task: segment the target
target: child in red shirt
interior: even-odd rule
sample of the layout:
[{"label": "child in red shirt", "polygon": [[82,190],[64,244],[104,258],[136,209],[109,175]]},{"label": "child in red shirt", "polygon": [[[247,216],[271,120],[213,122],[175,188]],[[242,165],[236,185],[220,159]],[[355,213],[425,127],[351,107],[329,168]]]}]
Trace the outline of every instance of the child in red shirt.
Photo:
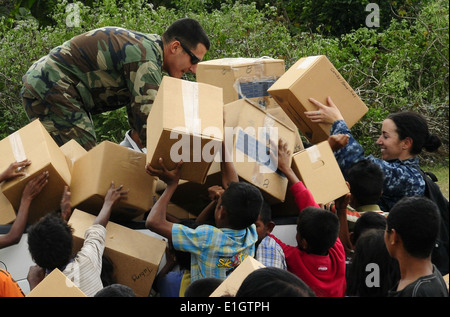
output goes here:
[{"label": "child in red shirt", "polygon": [[292,272],[301,279],[315,292],[317,296],[330,297],[340,297],[345,296],[346,286],[345,269],[346,265],[345,260],[346,256],[342,243],[338,237],[339,231],[339,221],[336,215],[319,207],[319,205],[315,202],[311,193],[298,178],[292,170],[289,163],[290,151],[287,150],[287,144],[280,140],[278,154],[278,167],[286,176],[292,185],[290,189],[292,192],[300,212],[297,223],[297,240],[298,246],[292,246],[285,244],[277,238],[270,234],[282,248],[285,254],[288,271]]}]

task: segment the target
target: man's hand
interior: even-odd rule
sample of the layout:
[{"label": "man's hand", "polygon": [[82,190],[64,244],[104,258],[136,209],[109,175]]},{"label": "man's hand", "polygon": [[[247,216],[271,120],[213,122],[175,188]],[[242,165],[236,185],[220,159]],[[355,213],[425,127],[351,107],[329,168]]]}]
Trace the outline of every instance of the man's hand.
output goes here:
[{"label": "man's hand", "polygon": [[219,198],[223,193],[225,191],[223,187],[218,185],[214,185],[208,188],[208,197],[209,197],[211,201],[218,200]]}]

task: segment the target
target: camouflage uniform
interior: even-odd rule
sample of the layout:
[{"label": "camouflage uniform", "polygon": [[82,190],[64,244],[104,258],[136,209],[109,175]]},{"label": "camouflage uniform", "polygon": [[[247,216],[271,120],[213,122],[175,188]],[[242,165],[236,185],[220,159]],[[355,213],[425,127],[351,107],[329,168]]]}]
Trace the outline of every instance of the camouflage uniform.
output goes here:
[{"label": "camouflage uniform", "polygon": [[48,55],[43,57],[32,65],[23,78],[23,85],[21,93],[25,110],[30,119],[39,118],[56,142],[61,145],[73,138],[88,150],[97,144],[91,115],[113,110],[126,106],[130,126],[138,132],[143,144],[146,145],[146,121],[162,78],[163,46],[160,35],[141,33],[117,27],[103,27],[77,36],[50,51]]}]

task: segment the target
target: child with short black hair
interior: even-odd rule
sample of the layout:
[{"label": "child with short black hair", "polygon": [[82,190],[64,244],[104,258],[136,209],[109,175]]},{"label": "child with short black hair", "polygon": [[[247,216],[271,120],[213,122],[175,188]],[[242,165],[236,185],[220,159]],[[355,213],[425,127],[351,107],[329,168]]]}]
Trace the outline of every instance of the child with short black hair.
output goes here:
[{"label": "child with short black hair", "polygon": [[388,294],[389,297],[448,297],[449,295],[447,287],[441,273],[431,261],[431,255],[437,238],[440,225],[440,217],[438,209],[435,203],[426,197],[420,196],[415,196],[411,197],[405,197],[398,201],[391,209],[387,218],[387,225],[385,233],[385,243],[390,255],[399,261],[401,277],[398,283]]},{"label": "child with short black hair", "polygon": [[191,282],[207,277],[212,277],[223,279],[249,255],[253,256],[255,251],[255,244],[257,237],[255,222],[259,214],[263,201],[262,193],[253,185],[243,182],[232,182],[227,184],[225,190],[218,198],[214,213],[215,226],[204,224],[194,229],[168,221],[166,217],[167,206],[179,182],[182,162],[178,163],[175,169],[171,171],[167,170],[161,157],[160,162],[162,169],[155,169],[147,163],[146,169],[149,174],[158,177],[167,184],[166,189],[152,208],[146,220],[146,227],[156,233],[168,239],[173,245],[175,249],[191,252]]},{"label": "child with short black hair", "polygon": [[329,211],[320,208],[314,199],[311,193],[298,178],[291,168],[289,159],[291,154],[287,149],[287,143],[280,139],[278,150],[278,167],[287,177],[291,185],[290,189],[293,194],[298,208],[300,212],[297,223],[297,246],[291,246],[284,243],[277,238],[270,234],[282,248],[286,257],[287,269],[306,283],[318,297],[340,297],[345,295],[346,286],[345,271],[345,252],[342,244],[338,236],[339,232],[339,221],[336,215]]},{"label": "child with short black hair", "polygon": [[275,223],[272,219],[271,213],[271,209],[268,203],[264,202],[260,213],[256,222],[255,222],[258,235],[258,240],[256,243],[256,248],[255,259],[262,263],[267,267],[276,267],[282,269],[287,269],[284,252],[279,244],[271,237],[267,234],[270,234],[275,226]]}]

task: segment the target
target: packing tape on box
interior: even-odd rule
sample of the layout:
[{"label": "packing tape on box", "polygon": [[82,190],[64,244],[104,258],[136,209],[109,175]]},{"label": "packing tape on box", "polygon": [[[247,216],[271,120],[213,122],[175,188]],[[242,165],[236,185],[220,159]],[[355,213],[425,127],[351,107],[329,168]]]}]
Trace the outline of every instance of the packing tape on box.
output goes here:
[{"label": "packing tape on box", "polygon": [[27,159],[22,142],[20,135],[18,131],[12,133],[8,138],[10,142],[13,155],[16,161],[19,162],[23,161]]},{"label": "packing tape on box", "polygon": [[308,56],[310,57],[306,57],[297,67],[297,69],[306,69],[310,67],[320,56]]},{"label": "packing tape on box", "polygon": [[199,115],[199,110],[198,87],[198,83],[184,80],[182,82],[182,93],[183,103],[185,122],[185,126],[188,132],[190,132],[194,135],[201,135],[201,121]]},{"label": "packing tape on box", "polygon": [[320,157],[321,157],[320,152],[317,146],[315,145],[312,146],[306,149],[306,151],[308,154],[309,158],[312,164],[318,161]]}]

